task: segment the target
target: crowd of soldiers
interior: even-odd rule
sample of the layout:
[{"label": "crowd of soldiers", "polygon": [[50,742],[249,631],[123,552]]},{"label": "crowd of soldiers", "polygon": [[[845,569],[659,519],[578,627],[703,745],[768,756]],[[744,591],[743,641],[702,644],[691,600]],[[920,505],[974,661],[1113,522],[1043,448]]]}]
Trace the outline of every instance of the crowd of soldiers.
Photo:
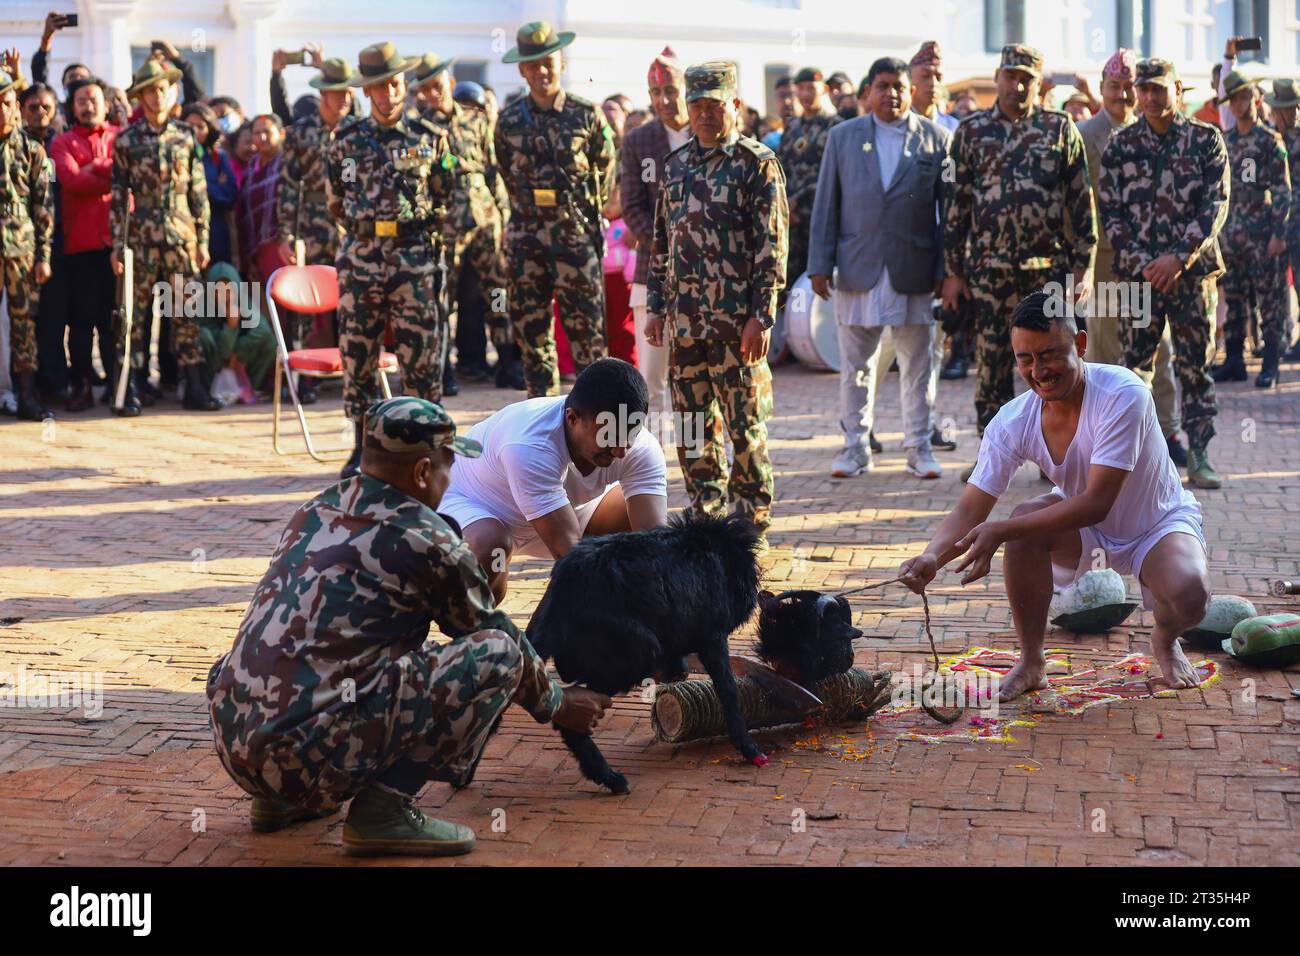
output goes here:
[{"label": "crowd of soldiers", "polygon": [[[1071,114],[1043,105],[1043,55],[1020,43],[1001,51],[995,102],[960,119],[945,109],[939,44],[929,40],[907,63],[915,113],[951,133],[942,217],[943,279],[935,297],[953,317],[946,377],[973,350],[977,374],[974,409],[980,431],[1013,395],[1014,380],[1006,317],[1017,300],[1053,281],[1066,285],[1096,340],[1095,359],[1126,364],[1154,383],[1172,455],[1199,487],[1219,486],[1206,449],[1214,433],[1214,380],[1243,380],[1246,331],[1258,316],[1259,386],[1275,384],[1290,328],[1285,268],[1298,243],[1289,200],[1292,168],[1300,155],[1293,88],[1278,85],[1273,129],[1263,122],[1256,84],[1235,69],[1223,72],[1221,103],[1236,121],[1226,132],[1183,114],[1181,82],[1171,62],[1119,50],[1104,67],[1097,114],[1077,127]],[[619,180],[618,140],[600,107],[562,89],[570,34],[538,21],[524,25],[502,62],[517,63],[525,88],[494,117],[455,102],[450,62],[435,55],[405,57],[389,42],[363,49],[356,64],[316,55],[318,106],[285,131],[276,220],[283,261],[335,265],[339,283],[338,334],[344,373],[344,408],[358,436],[343,476],[356,472],[364,410],[376,398],[380,348],[388,334],[407,393],[441,401],[460,273],[471,272],[491,303],[492,338],[504,362],[514,359],[529,397],[558,393],[557,317],[579,373],[606,353],[602,213]],[[652,232],[630,238],[644,264],[644,344],[665,351],[674,414],[703,420],[703,442],[679,451],[693,507],[707,511],[730,504],[766,528],[774,493],[764,425],[773,403],[767,348],[787,291],[807,268],[815,192],[830,130],[855,112],[850,88],[810,66],[781,83],[789,114],[773,150],[754,139],[732,64],[720,60],[688,69],[661,55],[651,64],[650,87],[673,98],[690,142],[653,161]],[[157,286],[170,284],[177,294],[208,265],[212,222],[199,137],[177,116],[185,71],[164,57],[150,57],[125,91],[140,115],[116,136],[111,159],[110,267],[120,278],[128,248],[133,262],[131,342],[118,322],[115,355],[131,367],[113,411],[136,416],[148,402],[148,340]],[[2,258],[21,418],[48,418],[35,386],[35,303],[48,276],[54,192],[42,143],[20,127],[16,101],[20,77],[0,74],[0,147],[6,159]],[[181,310],[171,317],[170,344],[185,379],[185,408],[217,409],[202,374],[198,323]],[[1226,361],[1212,372],[1216,284],[1227,302]],[[1116,286],[1144,287],[1146,310],[1114,309]],[[857,88],[857,113],[870,111],[870,90]],[[356,91],[369,101],[368,116],[357,115]],[[953,447],[935,428],[934,446]],[[734,449],[728,473],[724,434]]]}]

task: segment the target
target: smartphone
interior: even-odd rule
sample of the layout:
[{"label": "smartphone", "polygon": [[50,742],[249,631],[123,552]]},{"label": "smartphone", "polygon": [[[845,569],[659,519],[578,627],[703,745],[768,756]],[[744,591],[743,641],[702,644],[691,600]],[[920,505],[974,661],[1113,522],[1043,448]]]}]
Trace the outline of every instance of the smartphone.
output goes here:
[{"label": "smartphone", "polygon": [[1239,51],[1262,50],[1262,37],[1248,37],[1237,40],[1236,49]]},{"label": "smartphone", "polygon": [[1055,72],[1050,75],[1051,83],[1055,86],[1073,86],[1076,79],[1076,74],[1069,72]]},{"label": "smartphone", "polygon": [[305,61],[305,50],[297,50],[299,51],[287,52],[284,57],[284,63],[294,65],[302,65]]},{"label": "smartphone", "polygon": [[61,27],[77,27],[79,18],[77,14],[69,14],[61,15]]}]

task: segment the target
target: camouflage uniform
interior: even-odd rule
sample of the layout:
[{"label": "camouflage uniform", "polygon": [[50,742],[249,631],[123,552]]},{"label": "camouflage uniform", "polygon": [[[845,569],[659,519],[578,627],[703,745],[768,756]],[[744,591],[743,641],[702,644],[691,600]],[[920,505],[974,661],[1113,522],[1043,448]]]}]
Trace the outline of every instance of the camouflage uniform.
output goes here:
[{"label": "camouflage uniform", "polygon": [[380,348],[386,325],[392,328],[405,393],[437,401],[441,396],[441,322],[437,294],[443,208],[450,199],[453,186],[452,162],[446,133],[421,118],[406,116],[387,128],[368,116],[338,130],[328,150],[328,211],[331,219],[342,224],[344,231],[338,250],[340,345],[344,368],[344,409],[347,416],[359,422],[375,395]]},{"label": "camouflage uniform", "polygon": [[[1210,297],[1213,279],[1223,272],[1217,236],[1227,217],[1230,180],[1227,152],[1219,129],[1177,113],[1166,135],[1157,134],[1144,117],[1113,135],[1103,154],[1098,186],[1098,212],[1114,251],[1114,273],[1120,281],[1145,282],[1141,270],[1162,254],[1173,253],[1185,264],[1172,294],[1151,290],[1151,321],[1141,326],[1130,320],[1121,323],[1126,365],[1151,382],[1157,349],[1166,321],[1173,325],[1174,361],[1182,391],[1183,426],[1193,450],[1205,448],[1215,433],[1213,422],[1217,407],[1209,366],[1213,351],[1211,336],[1213,318]],[[1144,60],[1138,64],[1138,81],[1152,78],[1151,70],[1173,69],[1166,61]]]},{"label": "camouflage uniform", "polygon": [[[333,808],[369,785],[412,796],[431,778],[464,785],[502,711],[511,701],[520,704],[540,722],[551,721],[563,696],[526,638],[493,603],[489,584],[469,547],[434,510],[374,477],[359,475],[335,484],[296,510],[239,627],[233,648],[211,668],[207,685],[214,742],[220,760],[235,781],[248,793],[317,810]],[[375,405],[366,419],[365,443],[397,453],[434,450],[451,443],[457,454],[478,455],[478,443],[454,437],[454,426],[440,407],[407,396]],[[452,641],[440,645],[428,641],[431,621]]]},{"label": "camouflage uniform", "polygon": [[[448,133],[450,150],[454,160],[455,186],[444,228],[444,240],[450,255],[449,285],[454,297],[462,265],[469,265],[477,275],[490,307],[498,301],[492,290],[506,288],[507,284],[502,257],[502,235],[509,202],[503,179],[499,174],[492,131],[485,113],[475,110],[467,110],[456,102],[450,115],[438,110],[421,110],[421,116]],[[493,322],[493,340],[499,347],[512,339],[506,321]],[[495,319],[498,314],[495,309],[490,313]]]},{"label": "camouflage uniform", "polygon": [[[760,143],[735,132],[716,148],[704,150],[695,137],[666,158],[657,209],[647,295],[647,314],[665,318],[664,336],[669,348],[669,379],[675,411],[684,421],[703,420],[703,447],[689,452],[683,440],[690,427],[680,427],[678,452],[692,509],[703,514],[723,511],[729,498],[736,511],[749,514],[762,530],[769,525],[774,482],[767,446],[767,421],[773,409],[772,376],[765,356],[750,366],[741,357],[741,336],[746,321],[754,316],[769,330],[775,321],[777,297],[785,284],[787,213],[784,177],[775,154]],[[729,63],[714,61],[686,70],[687,98],[735,96],[735,67]],[[723,426],[735,453],[727,481]]]},{"label": "camouflage uniform", "polygon": [[[134,297],[130,350],[132,368],[147,371],[149,345],[153,323],[154,289],[157,283],[172,284],[171,303],[181,302],[181,288],[198,273],[198,248],[208,246],[209,214],[206,177],[200,147],[189,124],[169,118],[160,129],[142,117],[115,138],[113,153],[110,222],[113,250],[120,258],[126,245],[133,249]],[[202,365],[197,320],[181,308],[171,318],[174,350],[180,367]],[[118,328],[119,354],[125,354],[124,327]]]},{"label": "camouflage uniform", "polygon": [[1289,216],[1291,185],[1286,150],[1280,136],[1259,122],[1248,134],[1240,134],[1235,126],[1224,135],[1232,177],[1228,217],[1224,227],[1222,246],[1226,271],[1222,281],[1226,305],[1225,342],[1229,358],[1243,354],[1247,315],[1255,308],[1259,309],[1262,344],[1265,349],[1278,349],[1289,305],[1286,280],[1287,264],[1285,257],[1268,255],[1266,247],[1271,237],[1286,241]]},{"label": "camouflage uniform", "polygon": [[327,152],[336,132],[351,120],[345,116],[334,129],[327,127],[318,112],[292,123],[285,131],[277,199],[277,227],[280,239],[292,249],[296,239],[303,239],[306,264],[334,265],[342,233],[341,223],[331,216],[328,205],[328,175]]},{"label": "camouflage uniform", "polygon": [[809,238],[817,180],[830,129],[842,120],[836,113],[830,113],[793,119],[783,132],[776,153],[781,163],[787,183],[787,193],[789,209],[789,251],[786,276],[787,290],[806,271],[809,248]]},{"label": "camouflage uniform", "polygon": [[496,155],[509,197],[511,212],[506,231],[506,263],[511,278],[510,313],[516,340],[521,348],[529,397],[559,394],[559,378],[551,301],[554,294],[578,373],[607,354],[604,333],[604,280],[599,216],[612,188],[615,150],[612,132],[596,105],[561,90],[550,110],[541,110],[527,94],[503,108],[495,132]]},{"label": "camouflage uniform", "polygon": [[[960,123],[950,145],[954,179],[944,216],[945,267],[949,275],[964,276],[971,290],[976,334],[977,380],[975,403],[980,432],[1014,393],[1014,364],[1010,342],[1010,315],[1018,302],[1050,281],[1065,283],[1067,274],[1090,267],[1097,234],[1083,141],[1068,113],[1035,106],[1020,120],[1008,119],[996,104],[973,114]],[[1041,75],[1042,54],[1018,44],[1003,48],[1001,67]]]},{"label": "camouflage uniform", "polygon": [[52,169],[42,144],[16,125],[0,143],[0,288],[6,297],[11,331],[12,366],[16,373],[35,372],[37,367],[36,311],[40,290],[31,273],[37,263],[50,264],[54,223],[52,188]]}]

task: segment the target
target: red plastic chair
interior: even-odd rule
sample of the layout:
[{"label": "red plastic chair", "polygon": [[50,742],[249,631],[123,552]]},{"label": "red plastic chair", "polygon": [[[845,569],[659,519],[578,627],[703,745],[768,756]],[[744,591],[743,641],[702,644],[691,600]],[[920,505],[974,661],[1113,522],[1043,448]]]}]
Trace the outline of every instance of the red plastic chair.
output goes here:
[{"label": "red plastic chair", "polygon": [[[308,426],[304,410],[297,393],[294,372],[319,378],[339,378],[344,374],[339,348],[288,349],[278,313],[279,307],[311,316],[335,310],[339,299],[337,273],[331,265],[283,266],[271,275],[267,288],[268,309],[280,359],[276,364],[273,391],[274,412],[273,423],[273,445],[277,454],[287,454],[280,444],[279,431],[281,415],[281,384],[286,381],[308,452],[316,460],[321,462],[348,456],[352,447],[327,449],[328,457],[315,448]],[[388,351],[381,351],[377,375],[384,397],[392,397],[386,374],[399,371],[396,356]]]}]

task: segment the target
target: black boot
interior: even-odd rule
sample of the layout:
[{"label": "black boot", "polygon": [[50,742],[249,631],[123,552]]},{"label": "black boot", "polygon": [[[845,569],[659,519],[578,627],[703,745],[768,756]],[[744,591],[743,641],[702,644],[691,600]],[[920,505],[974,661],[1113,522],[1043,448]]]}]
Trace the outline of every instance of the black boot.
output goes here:
[{"label": "black boot", "polygon": [[134,380],[135,389],[139,404],[143,407],[152,407],[162,395],[161,391],[150,382],[148,370],[133,370],[130,375]]},{"label": "black boot", "polygon": [[444,365],[442,383],[442,393],[444,396],[451,397],[459,394],[459,389],[455,372],[454,367],[450,361]]},{"label": "black boot", "polygon": [[1278,369],[1280,348],[1276,341],[1265,346],[1261,371],[1255,381],[1255,388],[1270,388],[1276,385],[1279,379]]},{"label": "black boot", "polygon": [[299,401],[303,406],[314,404],[318,401],[318,395],[313,381],[311,377],[300,375],[297,384],[297,393]]},{"label": "black boot", "polygon": [[215,411],[222,408],[221,402],[212,397],[207,387],[202,381],[202,365],[194,364],[184,367],[185,387],[185,394],[183,406],[186,410]]},{"label": "black boot", "polygon": [[105,397],[107,403],[114,414],[123,417],[136,417],[142,415],[142,406],[137,387],[137,373],[133,371],[127,374],[123,403],[121,407],[116,406],[116,387],[119,380],[120,371],[114,370],[109,376],[108,390]]},{"label": "black boot", "polygon": [[354,439],[355,443],[353,452],[341,470],[340,479],[348,479],[360,473],[360,463],[363,447],[362,422],[358,421],[354,423]]},{"label": "black boot", "polygon": [[36,388],[34,371],[25,371],[18,374],[19,388],[17,398],[17,409],[16,416],[18,420],[40,422],[48,418],[53,419],[53,413],[42,404]]},{"label": "black boot", "polygon": [[1215,382],[1223,382],[1244,381],[1248,378],[1244,360],[1244,349],[1243,344],[1235,344],[1234,346],[1230,346],[1224,363],[1211,369],[1211,376]]},{"label": "black boot", "polygon": [[1282,356],[1282,360],[1289,362],[1300,362],[1300,341],[1296,341],[1298,342],[1289,348]]}]

